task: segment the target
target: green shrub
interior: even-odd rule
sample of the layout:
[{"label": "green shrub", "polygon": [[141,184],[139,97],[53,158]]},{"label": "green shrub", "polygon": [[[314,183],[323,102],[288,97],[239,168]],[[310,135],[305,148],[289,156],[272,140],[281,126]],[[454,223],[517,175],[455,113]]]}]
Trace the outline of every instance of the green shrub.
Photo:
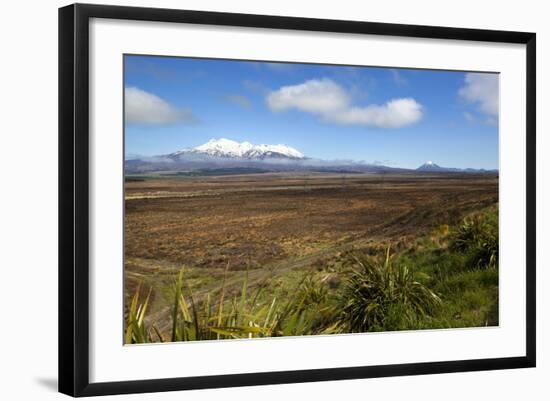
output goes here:
[{"label": "green shrub", "polygon": [[383,261],[371,258],[355,257],[356,269],[350,276],[341,296],[341,314],[339,320],[340,330],[346,332],[359,332],[389,330],[399,329],[408,327],[421,317],[431,314],[441,301],[436,294],[416,279],[413,272],[403,263],[393,267],[389,247]]},{"label": "green shrub", "polygon": [[499,244],[498,219],[498,214],[494,211],[487,212],[466,217],[453,234],[451,241],[451,249],[460,252],[467,254],[469,257],[469,266],[476,268],[494,268],[498,267]]}]

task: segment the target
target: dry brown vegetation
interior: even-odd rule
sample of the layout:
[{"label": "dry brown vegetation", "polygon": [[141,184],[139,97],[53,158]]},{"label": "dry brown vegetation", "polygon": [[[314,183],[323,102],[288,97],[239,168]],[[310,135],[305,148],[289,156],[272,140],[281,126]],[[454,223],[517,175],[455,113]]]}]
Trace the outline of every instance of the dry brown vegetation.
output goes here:
[{"label": "dry brown vegetation", "polygon": [[[244,270],[250,270],[249,282],[252,287],[261,285],[268,279],[281,279],[288,271],[312,268],[352,249],[391,243],[397,248],[443,224],[456,224],[467,213],[498,203],[498,179],[495,175],[425,174],[410,175],[374,174],[304,174],[275,173],[209,177],[159,177],[126,183],[125,220],[125,292],[128,300],[136,289],[138,281],[145,283],[143,289],[152,287],[151,302],[151,319],[162,322],[167,312],[165,305],[170,298],[166,289],[183,265],[188,269],[188,278],[198,296],[219,289],[227,267],[227,293],[237,292]],[[161,331],[167,331],[167,325],[158,324]]]}]

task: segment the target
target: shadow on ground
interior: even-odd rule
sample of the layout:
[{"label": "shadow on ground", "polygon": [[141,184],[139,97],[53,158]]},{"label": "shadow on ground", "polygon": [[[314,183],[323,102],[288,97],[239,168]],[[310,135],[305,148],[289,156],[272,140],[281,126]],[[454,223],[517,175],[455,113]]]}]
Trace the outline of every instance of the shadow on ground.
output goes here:
[{"label": "shadow on ground", "polygon": [[51,391],[57,392],[58,390],[58,383],[57,378],[35,378],[35,380],[38,384]]}]

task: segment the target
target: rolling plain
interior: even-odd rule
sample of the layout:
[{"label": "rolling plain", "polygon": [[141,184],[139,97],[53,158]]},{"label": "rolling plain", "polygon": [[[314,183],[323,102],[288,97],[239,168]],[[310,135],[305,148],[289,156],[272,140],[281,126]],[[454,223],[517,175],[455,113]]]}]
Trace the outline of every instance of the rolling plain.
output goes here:
[{"label": "rolling plain", "polygon": [[[183,267],[189,296],[195,305],[208,304],[221,296],[221,303],[234,301],[245,292],[256,294],[254,301],[258,303],[291,297],[303,284],[305,277],[330,293],[338,290],[350,269],[348,261],[357,254],[376,255],[388,249],[398,257],[430,248],[448,249],[446,241],[450,231],[466,217],[481,211],[498,208],[498,176],[494,174],[424,173],[385,174],[359,173],[281,173],[210,175],[188,175],[168,172],[141,176],[128,176],[125,185],[125,281],[126,319],[134,293],[138,292],[141,300],[149,293],[148,312],[144,320],[155,328],[157,341],[170,337],[174,282]],[[491,305],[474,305],[470,313],[483,315],[464,320],[461,312],[455,323],[445,320],[445,327],[477,325],[476,321],[484,321],[487,325],[498,323],[498,288]]]}]

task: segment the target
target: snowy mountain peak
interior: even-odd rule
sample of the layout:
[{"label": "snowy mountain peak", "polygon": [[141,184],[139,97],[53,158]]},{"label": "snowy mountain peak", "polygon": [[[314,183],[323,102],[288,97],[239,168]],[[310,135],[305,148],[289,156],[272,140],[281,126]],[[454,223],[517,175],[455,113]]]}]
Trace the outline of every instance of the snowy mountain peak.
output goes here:
[{"label": "snowy mountain peak", "polygon": [[431,161],[427,161],[415,170],[420,171],[438,171],[445,170],[445,168],[443,168]]},{"label": "snowy mountain peak", "polygon": [[171,155],[178,156],[187,153],[204,154],[210,156],[228,158],[262,159],[269,158],[281,158],[302,159],[306,157],[297,150],[289,146],[281,144],[273,145],[260,144],[256,145],[249,142],[239,142],[224,138],[212,139],[206,143],[191,149],[185,149]]},{"label": "snowy mountain peak", "polygon": [[254,147],[251,143],[245,142],[240,143],[229,139],[222,138],[220,139],[211,139],[206,143],[197,147],[193,148],[192,151],[218,156],[222,155],[232,157],[242,157],[244,153],[245,153]]}]

